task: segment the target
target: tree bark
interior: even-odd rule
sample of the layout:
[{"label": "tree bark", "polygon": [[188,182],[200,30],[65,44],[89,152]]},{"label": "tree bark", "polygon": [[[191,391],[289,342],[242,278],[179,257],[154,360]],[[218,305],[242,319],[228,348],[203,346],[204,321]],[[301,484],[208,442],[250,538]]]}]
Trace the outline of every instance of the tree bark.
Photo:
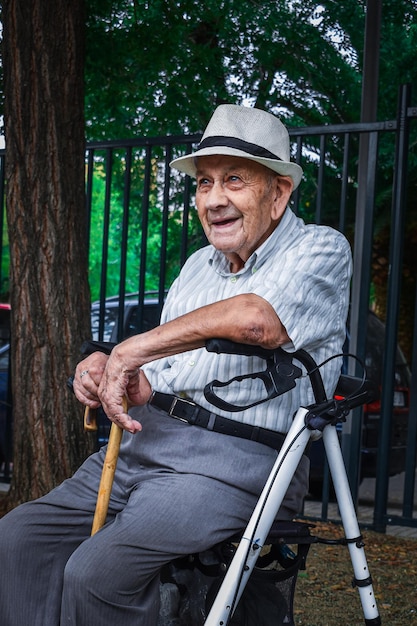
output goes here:
[{"label": "tree bark", "polygon": [[82,410],[65,384],[77,360],[81,344],[90,334],[90,303],[88,283],[88,253],[84,182],[84,76],[84,0],[6,0],[3,4],[3,47],[6,154],[6,199],[11,260],[12,352],[12,377],[14,458],[12,483],[9,498],[11,507],[21,502],[41,496],[73,473],[93,447],[93,441],[82,430]]}]

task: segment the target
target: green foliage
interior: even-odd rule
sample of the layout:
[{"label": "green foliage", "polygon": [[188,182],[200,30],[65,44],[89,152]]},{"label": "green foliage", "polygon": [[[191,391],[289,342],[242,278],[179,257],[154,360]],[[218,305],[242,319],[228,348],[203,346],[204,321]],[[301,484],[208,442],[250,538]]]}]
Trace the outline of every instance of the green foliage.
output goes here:
[{"label": "green foliage", "polygon": [[[202,131],[214,107],[223,102],[241,103],[248,102],[262,108],[280,113],[288,124],[298,126],[359,121],[366,4],[365,0],[341,3],[334,0],[280,0],[263,2],[255,0],[211,0],[203,4],[196,0],[166,0],[149,2],[145,0],[88,0],[86,86],[87,133],[89,138],[124,138],[134,135],[159,135]],[[398,86],[407,81],[415,82],[416,44],[416,2],[408,0],[384,0],[382,16],[379,119],[386,119],[395,110]]]},{"label": "green foliage", "polygon": [[[279,0],[268,2],[253,0],[209,0],[202,5],[196,0],[106,0],[88,0],[86,84],[87,133],[89,138],[124,138],[134,135],[159,135],[202,131],[214,107],[223,102],[248,103],[279,113],[288,124],[296,126],[359,121],[366,7],[366,0],[354,0],[344,3],[333,0]],[[415,68],[417,52],[415,0],[384,0],[382,9],[379,119],[386,119],[395,111],[398,88],[404,82],[416,82]]]},{"label": "green foliage", "polygon": [[267,3],[250,0],[233,0],[204,3],[204,11],[197,0],[150,2],[142,0],[121,0],[104,3],[90,0],[87,36],[86,95],[87,131],[90,138],[112,138],[151,134],[155,135],[201,131],[215,106],[223,102],[250,102],[262,108],[284,112],[287,119],[298,125],[349,120],[352,115],[356,118],[360,99],[360,65],[362,38],[352,45],[350,28],[354,38],[364,27],[364,8],[362,2],[351,3],[354,10],[340,12],[338,3],[297,2],[282,0]]},{"label": "green foliage", "polygon": [[[289,127],[355,122],[360,120],[366,0],[357,0],[341,3],[336,0],[277,0],[266,2],[255,0],[209,0],[203,4],[195,0],[87,0],[86,131],[88,139],[111,139],[201,132],[216,105],[225,102],[250,104],[277,113]],[[182,223],[181,200],[164,208],[159,199],[151,194],[148,223],[143,233],[140,175],[132,196],[134,205],[129,226],[129,256],[127,263],[126,289],[136,291],[135,278],[142,262],[146,265],[146,289],[156,289],[161,279],[168,284],[179,268],[176,250]],[[417,37],[416,0],[383,0],[382,9],[378,119],[391,119],[396,111],[399,85],[410,81],[416,88]],[[322,147],[312,138],[303,153],[303,165],[305,172],[300,213],[307,220],[325,221],[337,227],[341,185],[340,171],[343,152],[343,136],[335,136],[326,146],[326,183],[322,198],[317,197],[317,166]],[[123,187],[122,160],[119,175],[113,174],[111,209],[110,255],[106,281],[106,294],[119,291],[120,263],[112,260],[121,245],[123,202],[120,191]],[[383,228],[390,219],[389,204],[394,147],[389,137],[383,139],[379,148],[379,180],[376,213],[376,228]],[[93,293],[97,294],[102,241],[100,237],[104,198],[100,198],[94,213],[90,269]],[[356,197],[357,161],[352,155],[349,167],[349,189],[346,220],[353,224]],[[166,278],[157,275],[163,233],[161,222],[164,211],[169,211],[167,243]],[[190,221],[190,240],[200,242],[199,230],[195,219]],[[357,155],[358,137],[353,137],[350,152]],[[147,238],[148,252],[144,255],[141,237]],[[409,158],[416,159],[412,150]]]}]

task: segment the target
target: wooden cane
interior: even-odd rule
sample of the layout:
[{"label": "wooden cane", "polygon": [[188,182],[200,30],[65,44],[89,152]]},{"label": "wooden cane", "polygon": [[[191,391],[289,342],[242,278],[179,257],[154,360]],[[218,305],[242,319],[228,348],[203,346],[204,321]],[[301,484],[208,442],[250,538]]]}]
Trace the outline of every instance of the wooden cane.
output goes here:
[{"label": "wooden cane", "polygon": [[[120,447],[123,431],[123,429],[113,422],[111,426],[108,443],[101,476],[97,498],[91,533],[92,536],[103,526],[106,520],[110,498]],[[127,402],[124,398],[123,409],[127,413]]]}]

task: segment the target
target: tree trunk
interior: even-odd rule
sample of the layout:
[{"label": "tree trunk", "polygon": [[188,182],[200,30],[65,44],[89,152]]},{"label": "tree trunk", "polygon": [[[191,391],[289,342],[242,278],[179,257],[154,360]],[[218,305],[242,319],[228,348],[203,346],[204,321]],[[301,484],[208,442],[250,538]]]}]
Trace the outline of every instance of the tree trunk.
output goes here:
[{"label": "tree trunk", "polygon": [[6,198],[11,259],[12,357],[13,429],[14,445],[13,474],[9,506],[41,496],[73,473],[92,448],[93,442],[82,430],[82,409],[65,385],[78,359],[81,342],[90,336],[90,304],[88,283],[87,234],[84,187],[84,121],[83,116],[84,0],[6,0],[3,4],[3,57],[5,104],[6,164]]}]

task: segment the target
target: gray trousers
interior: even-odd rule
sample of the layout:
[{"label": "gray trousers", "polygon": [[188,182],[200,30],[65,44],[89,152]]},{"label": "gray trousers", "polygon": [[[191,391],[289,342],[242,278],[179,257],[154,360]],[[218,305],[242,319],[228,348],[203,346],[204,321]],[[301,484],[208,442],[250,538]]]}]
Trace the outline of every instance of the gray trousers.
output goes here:
[{"label": "gray trousers", "polygon": [[[151,407],[136,409],[144,431],[135,435],[124,433],[106,526],[90,538],[90,532],[104,455],[103,450],[91,456],[71,478],[41,499],[21,505],[0,520],[0,626],[156,626],[159,612],[159,573],[162,566],[176,557],[204,550],[245,527],[276,457],[275,451],[258,443],[219,434],[182,423]],[[281,509],[280,518],[289,519],[299,511],[307,487],[308,461],[303,458]]]}]

